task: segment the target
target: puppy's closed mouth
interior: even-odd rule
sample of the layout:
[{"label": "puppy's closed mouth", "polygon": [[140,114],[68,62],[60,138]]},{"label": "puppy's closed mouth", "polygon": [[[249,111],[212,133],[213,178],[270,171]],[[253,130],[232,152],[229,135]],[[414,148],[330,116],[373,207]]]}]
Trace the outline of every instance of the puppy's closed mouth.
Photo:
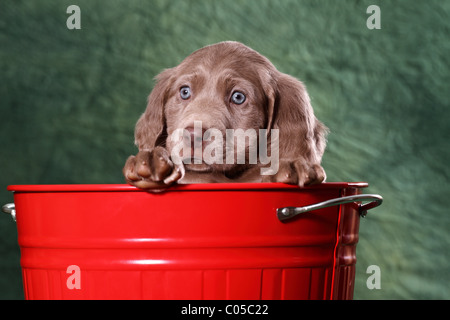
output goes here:
[{"label": "puppy's closed mouth", "polygon": [[187,169],[198,172],[211,172],[212,170],[211,166],[206,163],[201,159],[196,158],[192,157],[186,157],[188,158],[183,158],[182,162]]},{"label": "puppy's closed mouth", "polygon": [[203,164],[206,163],[202,160],[204,159],[194,157],[184,157],[182,160],[183,163],[186,164]]}]

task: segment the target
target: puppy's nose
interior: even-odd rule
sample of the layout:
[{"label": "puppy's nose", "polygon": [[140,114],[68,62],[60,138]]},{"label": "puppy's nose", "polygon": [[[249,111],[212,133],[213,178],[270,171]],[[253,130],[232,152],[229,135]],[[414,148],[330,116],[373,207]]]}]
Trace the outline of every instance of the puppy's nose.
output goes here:
[{"label": "puppy's nose", "polygon": [[202,128],[186,127],[188,128],[185,128],[183,137],[186,144],[191,145],[191,147],[198,146],[202,146],[203,142],[203,137],[205,130]]}]

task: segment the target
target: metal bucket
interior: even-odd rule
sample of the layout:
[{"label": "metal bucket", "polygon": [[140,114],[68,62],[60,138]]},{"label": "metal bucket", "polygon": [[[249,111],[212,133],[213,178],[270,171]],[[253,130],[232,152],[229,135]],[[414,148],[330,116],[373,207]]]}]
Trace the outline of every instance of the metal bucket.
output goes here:
[{"label": "metal bucket", "polygon": [[238,184],[208,184],[178,185],[161,194],[148,193],[128,185],[23,185],[9,186],[8,190],[14,192],[14,204],[4,205],[3,210],[13,216],[17,223],[25,299],[329,299],[351,299],[353,295],[357,244],[360,216],[383,201],[379,195],[361,195],[361,188],[368,187],[367,183],[326,183],[305,188],[275,183]]}]

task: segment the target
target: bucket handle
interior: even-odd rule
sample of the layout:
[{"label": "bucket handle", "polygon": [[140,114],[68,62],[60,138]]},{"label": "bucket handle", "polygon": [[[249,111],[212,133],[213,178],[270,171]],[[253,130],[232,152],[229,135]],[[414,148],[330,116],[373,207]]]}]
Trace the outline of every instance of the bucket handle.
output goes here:
[{"label": "bucket handle", "polygon": [[15,221],[16,221],[16,217],[15,204],[13,203],[7,203],[9,204],[5,204],[2,208],[2,210],[4,213],[11,214],[12,219]]},{"label": "bucket handle", "polygon": [[361,217],[365,217],[367,215],[367,211],[378,206],[382,203],[383,199],[380,195],[372,194],[362,194],[356,195],[342,197],[328,200],[318,203],[301,207],[285,207],[276,209],[278,219],[283,222],[303,213],[332,206],[361,201],[369,202],[365,204],[359,204],[358,210]]},{"label": "bucket handle", "polygon": [[[332,206],[355,202],[358,201],[371,201],[365,204],[359,204],[358,209],[361,217],[365,217],[368,210],[376,207],[382,205],[383,199],[380,195],[372,194],[362,194],[360,195],[356,195],[337,198],[328,200],[318,203],[306,206],[300,207],[286,207],[277,209],[277,216],[280,221],[285,221],[291,219],[296,216],[300,214],[319,209],[326,208]],[[7,203],[2,208],[3,213],[11,214],[12,219],[16,222],[16,212],[14,203]]]}]

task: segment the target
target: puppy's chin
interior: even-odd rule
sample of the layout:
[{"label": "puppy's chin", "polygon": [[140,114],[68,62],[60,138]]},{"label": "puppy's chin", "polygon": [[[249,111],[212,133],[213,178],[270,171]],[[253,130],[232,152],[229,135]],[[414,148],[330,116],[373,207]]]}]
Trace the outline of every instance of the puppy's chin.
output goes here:
[{"label": "puppy's chin", "polygon": [[184,166],[186,170],[194,172],[211,172],[213,171],[212,167],[204,162],[203,162],[200,164],[196,164],[192,158],[189,165],[189,163],[186,164],[185,162]]},{"label": "puppy's chin", "polygon": [[191,159],[190,164],[188,163],[189,164],[184,163],[184,166],[187,171],[196,172],[204,172],[209,173],[218,172],[224,174],[228,172],[233,172],[237,170],[236,165],[232,164],[207,164],[203,160],[201,164],[196,164],[194,163],[194,159]]}]

